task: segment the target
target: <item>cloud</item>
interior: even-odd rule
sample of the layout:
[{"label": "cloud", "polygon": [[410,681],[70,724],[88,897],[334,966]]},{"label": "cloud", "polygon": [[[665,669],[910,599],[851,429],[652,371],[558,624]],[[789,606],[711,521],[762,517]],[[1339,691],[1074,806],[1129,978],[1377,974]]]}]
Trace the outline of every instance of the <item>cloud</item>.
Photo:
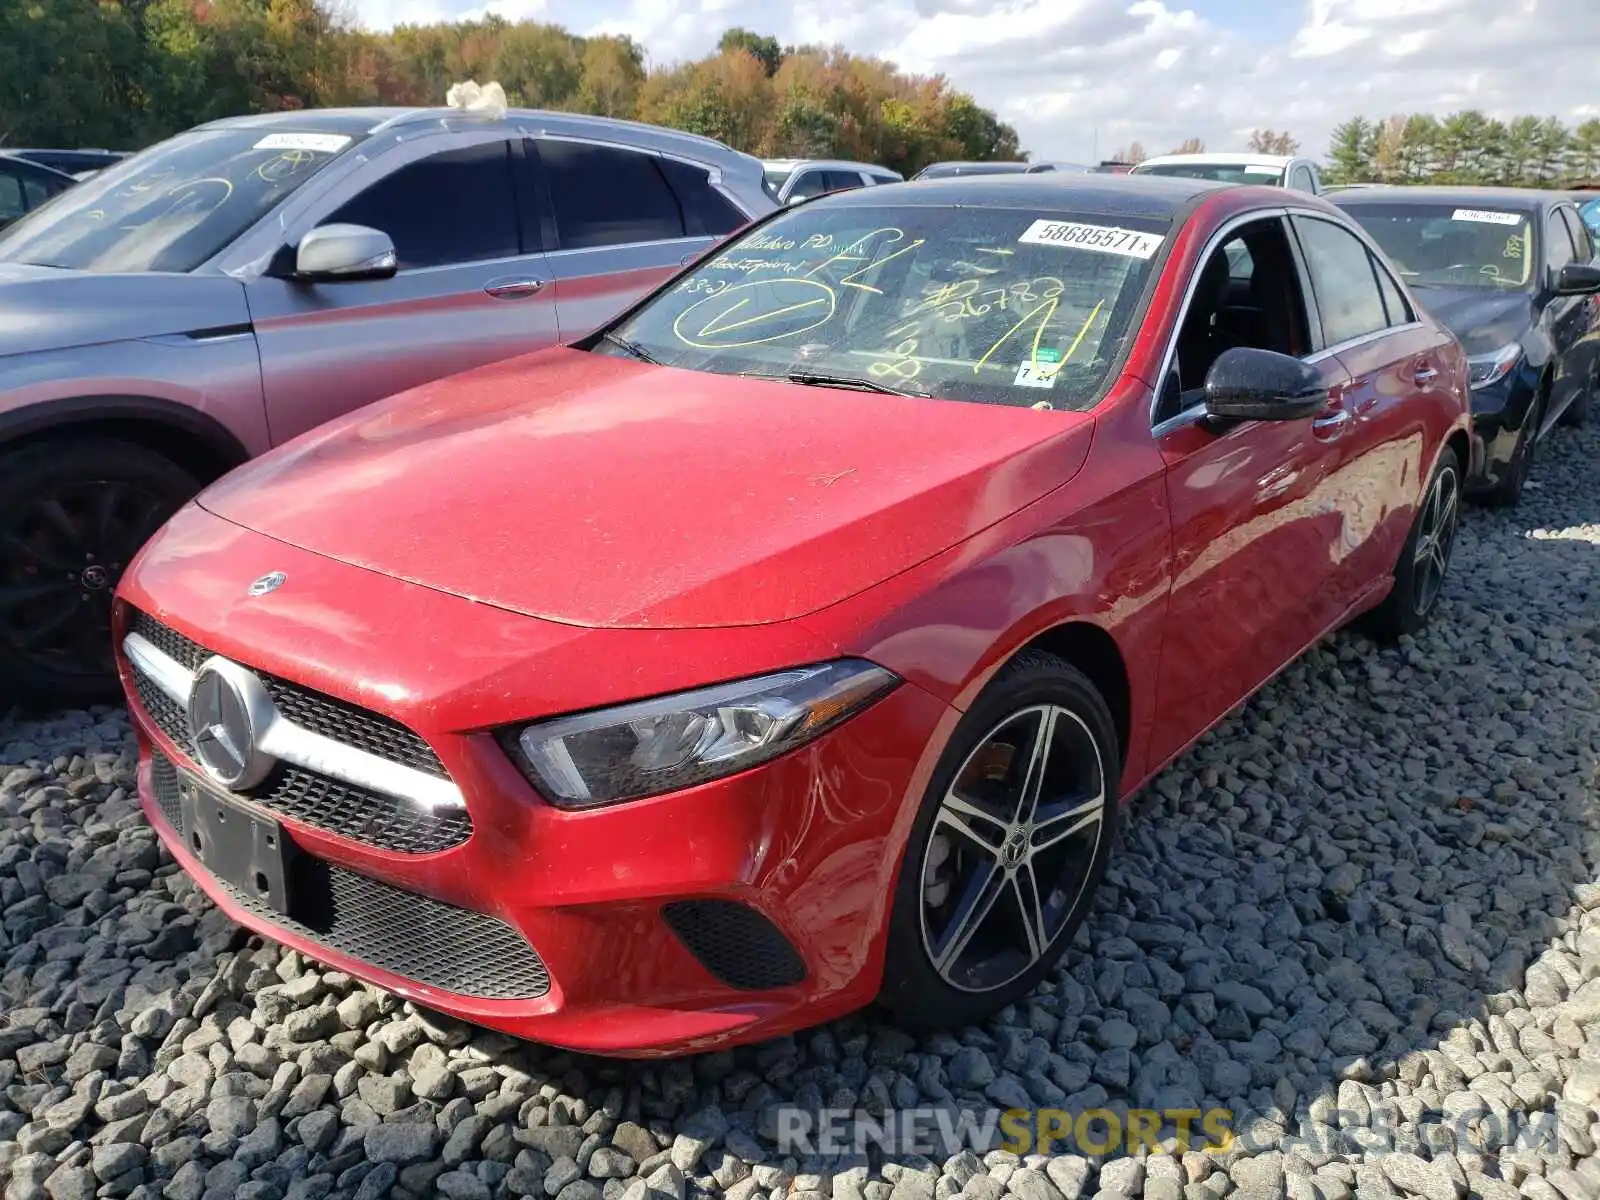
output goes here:
[{"label": "cloud", "polygon": [[[1501,118],[1529,112],[1574,121],[1593,115],[1594,46],[1600,45],[1600,4],[1593,0],[1279,0],[1279,4],[1243,4],[1225,0],[973,0],[729,0],[491,0],[486,7],[507,16],[536,15],[580,32],[628,32],[643,43],[657,66],[707,53],[724,27],[737,23],[791,43],[839,43],[856,53],[881,55],[908,70],[943,74],[1014,125],[1035,158],[1085,162],[1136,140],[1155,153],[1194,136],[1213,149],[1240,148],[1254,127],[1288,128],[1314,156],[1325,153],[1332,127],[1347,117],[1478,108]],[[353,0],[363,19],[374,26],[484,12],[484,0]]]}]

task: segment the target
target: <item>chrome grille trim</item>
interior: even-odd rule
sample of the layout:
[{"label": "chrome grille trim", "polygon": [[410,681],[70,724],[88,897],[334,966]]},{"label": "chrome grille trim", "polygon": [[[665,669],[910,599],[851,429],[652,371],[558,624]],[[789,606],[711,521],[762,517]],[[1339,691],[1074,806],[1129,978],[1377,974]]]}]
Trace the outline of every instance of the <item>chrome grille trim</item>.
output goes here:
[{"label": "chrome grille trim", "polygon": [[[270,699],[266,699],[258,744],[261,751],[269,756],[344,783],[404,800],[426,810],[466,808],[462,793],[453,782],[386,759],[304,728],[286,718]],[[196,674],[139,633],[127,633],[122,646],[133,669],[186,711]]]}]

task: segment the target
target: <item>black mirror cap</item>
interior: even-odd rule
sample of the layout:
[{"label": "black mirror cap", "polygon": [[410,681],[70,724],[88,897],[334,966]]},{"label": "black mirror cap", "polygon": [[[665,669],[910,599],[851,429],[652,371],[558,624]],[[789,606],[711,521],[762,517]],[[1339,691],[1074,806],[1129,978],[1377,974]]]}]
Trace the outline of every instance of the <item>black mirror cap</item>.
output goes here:
[{"label": "black mirror cap", "polygon": [[1236,347],[1225,351],[1215,360],[1205,379],[1205,406],[1208,416],[1221,420],[1289,420],[1312,416],[1325,407],[1329,399],[1329,391],[1320,374],[1315,368],[1294,357],[1256,348]]},{"label": "black mirror cap", "polygon": [[1557,278],[1555,290],[1558,295],[1588,295],[1600,293],[1600,266],[1576,263],[1570,263],[1561,268]]}]

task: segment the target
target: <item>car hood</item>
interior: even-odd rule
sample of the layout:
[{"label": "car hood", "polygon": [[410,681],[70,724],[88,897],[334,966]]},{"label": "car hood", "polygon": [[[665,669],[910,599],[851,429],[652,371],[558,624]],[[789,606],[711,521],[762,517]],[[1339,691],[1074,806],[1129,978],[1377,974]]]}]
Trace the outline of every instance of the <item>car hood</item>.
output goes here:
[{"label": "car hood", "polygon": [[1448,328],[1462,343],[1468,354],[1489,353],[1520,339],[1533,322],[1532,298],[1527,293],[1476,288],[1456,288],[1429,286],[1413,286],[1413,294],[1429,313]]},{"label": "car hood", "polygon": [[1095,422],[1083,414],[899,397],[720,376],[558,348],[487,367],[401,394],[306,434],[228,476],[198,499],[213,514],[297,547],[404,580],[531,616],[590,627],[681,628],[760,624],[796,618],[846,598],[955,545],[1064,483],[1083,463]]},{"label": "car hood", "polygon": [[59,350],[108,342],[197,332],[202,330],[249,326],[250,320],[241,283],[221,275],[109,274],[0,263],[0,356]]}]

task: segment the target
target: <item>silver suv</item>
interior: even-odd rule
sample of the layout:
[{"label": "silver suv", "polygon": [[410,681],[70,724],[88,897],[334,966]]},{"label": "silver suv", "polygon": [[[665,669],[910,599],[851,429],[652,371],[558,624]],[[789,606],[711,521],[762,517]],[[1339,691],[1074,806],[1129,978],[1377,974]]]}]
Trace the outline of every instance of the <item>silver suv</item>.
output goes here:
[{"label": "silver suv", "polygon": [[249,458],[350,409],[438,377],[582,336],[737,227],[774,208],[759,160],[698,136],[602,118],[528,111],[483,116],[452,109],[357,109],[282,113],[213,122],[153,147],[84,182],[0,233],[0,698],[87,702],[112,685],[108,603],[120,571],[149,534],[204,484]]}]

